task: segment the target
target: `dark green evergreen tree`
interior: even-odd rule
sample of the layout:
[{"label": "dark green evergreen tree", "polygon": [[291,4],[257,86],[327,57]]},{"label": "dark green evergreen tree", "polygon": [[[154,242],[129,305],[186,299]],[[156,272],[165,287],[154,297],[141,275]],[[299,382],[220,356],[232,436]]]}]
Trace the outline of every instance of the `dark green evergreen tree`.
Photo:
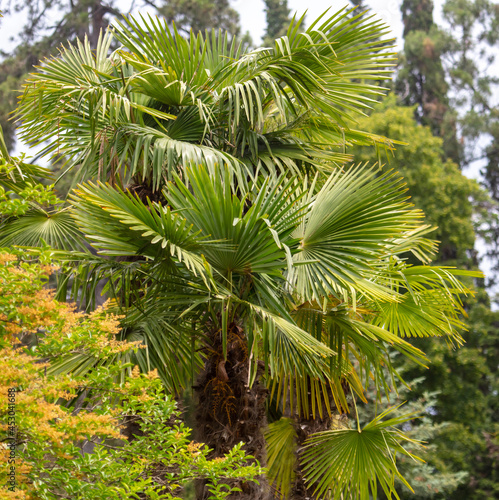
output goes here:
[{"label": "dark green evergreen tree", "polygon": [[434,25],[433,16],[433,0],[403,0],[401,6],[402,17],[404,25],[403,37],[405,39],[410,32],[415,31],[422,31],[428,33]]},{"label": "dark green evergreen tree", "polygon": [[444,140],[444,156],[460,164],[461,158],[461,148],[456,135],[456,113],[450,108],[448,94],[449,89],[443,65],[442,58],[447,48],[448,41],[445,35],[435,24],[433,20],[433,0],[403,0],[401,7],[404,26],[404,49],[401,55],[398,75],[396,83],[396,89],[402,103],[409,106],[416,105],[415,115],[418,122],[429,127],[434,135]]},{"label": "dark green evergreen tree", "polygon": [[194,33],[203,32],[208,29],[220,29],[234,35],[240,35],[240,20],[238,12],[231,7],[228,0],[160,0],[156,2],[147,0],[147,4],[154,6],[157,10],[159,14],[167,19],[169,23],[174,23],[179,31],[189,35],[191,28]]},{"label": "dark green evergreen tree", "polygon": [[266,29],[264,37],[264,45],[272,45],[275,39],[285,35],[291,19],[287,0],[264,0],[266,17]]},{"label": "dark green evergreen tree", "polygon": [[454,107],[459,110],[459,120],[460,140],[464,146],[463,165],[470,165],[479,161],[484,183],[496,204],[491,206],[491,220],[483,235],[490,242],[489,255],[495,263],[495,271],[499,271],[499,209],[497,205],[499,201],[499,101],[497,97],[499,90],[499,78],[497,72],[497,54],[499,47],[499,3],[489,0],[447,0],[442,8],[449,39],[449,48],[447,52],[447,66]]},{"label": "dark green evergreen tree", "polygon": [[[478,159],[486,158],[489,162],[487,170],[496,168],[496,163],[492,158],[497,147],[499,115],[499,103],[495,97],[499,89],[499,78],[494,70],[499,44],[499,3],[488,0],[447,0],[443,7],[443,13],[446,24],[448,40],[447,60],[448,76],[450,83],[455,107],[459,109],[461,137],[466,146],[465,163],[469,164]],[[485,135],[490,145],[487,152],[476,139]],[[496,197],[495,188],[491,193]]]}]

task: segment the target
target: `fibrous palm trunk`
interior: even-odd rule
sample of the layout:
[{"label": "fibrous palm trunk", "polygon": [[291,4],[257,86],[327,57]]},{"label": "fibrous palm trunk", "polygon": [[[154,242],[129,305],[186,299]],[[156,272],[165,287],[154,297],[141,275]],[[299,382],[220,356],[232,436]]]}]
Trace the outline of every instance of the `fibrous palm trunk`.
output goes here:
[{"label": "fibrous palm trunk", "polygon": [[[298,454],[309,437],[313,434],[329,430],[333,428],[341,428],[345,427],[347,419],[347,415],[339,410],[335,405],[332,393],[328,391],[331,413],[330,415],[323,405],[323,417],[310,413],[294,419],[294,425],[296,433],[297,453]],[[318,496],[314,495],[314,484],[306,484],[304,475],[300,466],[300,462],[297,458],[295,470],[295,480],[291,488],[290,496],[290,500],[321,500]],[[312,407],[311,400],[309,407]],[[346,384],[343,389],[346,390]]]},{"label": "fibrous palm trunk", "polygon": [[[295,424],[297,448],[298,452],[300,450],[308,437],[315,433],[329,430],[331,427],[332,418],[326,415],[324,418],[313,418],[310,414],[309,418],[295,418]],[[313,488],[307,487],[302,471],[299,465],[299,461],[297,461],[297,465],[295,469],[295,480],[291,488],[290,496],[290,500],[319,500],[319,498],[313,495]]]},{"label": "fibrous palm trunk", "polygon": [[[265,460],[265,442],[262,431],[267,422],[265,405],[267,390],[259,381],[258,375],[252,387],[248,387],[250,362],[245,334],[242,328],[233,322],[228,326],[227,341],[227,355],[225,360],[223,352],[221,330],[210,332],[207,337],[205,368],[200,376],[196,387],[198,395],[197,416],[196,414],[198,439],[213,449],[213,457],[221,457],[242,441],[246,452],[254,457],[264,466]],[[270,496],[268,483],[265,477],[258,477],[260,485],[253,482],[234,484],[230,484],[240,488],[241,492],[233,493],[230,499],[245,500],[269,500]],[[197,499],[202,500],[208,497],[205,486],[200,483],[197,487]]]}]

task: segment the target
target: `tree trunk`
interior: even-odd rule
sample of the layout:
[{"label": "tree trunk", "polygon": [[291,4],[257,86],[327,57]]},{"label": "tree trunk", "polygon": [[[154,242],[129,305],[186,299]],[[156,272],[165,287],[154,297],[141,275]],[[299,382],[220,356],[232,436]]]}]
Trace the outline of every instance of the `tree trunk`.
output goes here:
[{"label": "tree trunk", "polygon": [[[197,439],[207,445],[213,450],[212,457],[220,457],[230,451],[232,447],[242,441],[244,450],[258,460],[261,465],[265,465],[265,442],[262,431],[267,424],[265,403],[268,390],[259,381],[259,373],[251,389],[248,385],[250,360],[248,354],[247,341],[243,329],[233,322],[228,326],[227,341],[227,359],[224,360],[221,331],[211,332],[208,336],[205,352],[206,356],[205,368],[200,376],[196,387],[198,402],[196,414],[197,426]],[[258,477],[259,483],[230,482],[231,486],[237,486],[243,491],[232,494],[230,498],[240,500],[267,500],[271,498],[268,483],[265,477]],[[208,496],[204,483],[197,484],[197,500],[204,500]]]},{"label": "tree trunk", "polygon": [[[300,450],[309,436],[314,433],[329,430],[331,427],[332,418],[328,416],[322,419],[318,418],[314,419],[310,415],[309,418],[302,418],[294,417],[297,446],[297,450]],[[295,481],[291,488],[290,496],[290,500],[320,500],[312,494],[313,488],[306,488],[304,477],[299,464],[298,459],[295,471]]]},{"label": "tree trunk", "polygon": [[[297,450],[298,455],[306,440],[313,434],[333,429],[345,428],[349,417],[344,413],[340,413],[338,408],[336,408],[332,394],[328,391],[329,398],[332,415],[329,416],[325,407],[322,408],[324,417],[322,418],[318,417],[314,418],[311,412],[308,416],[294,417],[294,423],[296,432]],[[290,500],[322,500],[313,494],[316,485],[310,485],[306,486],[304,476],[300,466],[299,457],[297,457],[295,472],[295,480],[292,486],[290,496]],[[347,390],[346,383],[343,390]],[[309,407],[312,408],[311,401]]]}]

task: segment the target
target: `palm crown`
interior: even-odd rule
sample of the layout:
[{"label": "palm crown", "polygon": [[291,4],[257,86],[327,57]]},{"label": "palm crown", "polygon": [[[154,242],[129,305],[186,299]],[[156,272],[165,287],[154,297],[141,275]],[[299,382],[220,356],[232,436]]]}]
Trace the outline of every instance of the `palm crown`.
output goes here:
[{"label": "palm crown", "polygon": [[[393,58],[378,38],[386,32],[380,21],[364,22],[359,17],[349,18],[346,12],[340,12],[321,23],[319,19],[305,33],[299,32],[303,18],[290,25],[287,37],[277,40],[274,47],[247,51],[235,40],[215,31],[186,40],[160,20],[152,18],[130,18],[100,39],[96,52],[91,51],[87,41],[63,50],[59,58],[48,60],[26,86],[18,111],[23,120],[22,137],[30,141],[50,141],[42,152],[68,156],[74,164],[83,165],[83,175],[121,175],[124,184],[131,178],[156,190],[175,173],[192,163],[202,163],[212,170],[215,164],[225,164],[241,177],[273,172],[302,173],[308,170],[331,170],[333,161],[345,161],[350,156],[338,151],[353,142],[384,144],[385,139],[354,130],[347,125],[348,120],[367,108],[383,91],[376,81],[386,77]],[[113,39],[122,44],[120,49],[108,55]]]},{"label": "palm crown", "polygon": [[[430,228],[422,223],[423,214],[409,205],[402,180],[394,173],[362,166],[342,167],[350,158],[345,149],[354,143],[390,148],[389,140],[352,129],[350,121],[384,91],[376,82],[386,77],[391,58],[380,38],[385,28],[378,22],[341,11],[300,32],[301,18],[272,47],[249,51],[217,32],[185,39],[159,19],[131,18],[101,38],[94,53],[85,41],[46,61],[25,87],[18,110],[25,140],[47,142],[43,153],[68,157],[69,167],[78,166],[81,183],[71,196],[72,240],[78,230],[97,251],[97,255],[75,250],[62,255],[68,267],[58,293],[65,298],[69,284],[73,295],[91,308],[98,283],[105,279],[105,290],[124,317],[122,338],[142,341],[146,347],[135,355],[142,370],[158,369],[167,391],[178,393],[193,380],[198,386],[200,436],[219,453],[242,438],[253,455],[263,457],[260,428],[265,422],[266,407],[276,417],[324,418],[333,411],[348,412],[347,390],[361,398],[371,376],[380,388],[387,387],[383,367],[390,367],[389,346],[422,363],[425,355],[403,338],[438,334],[460,342],[460,294],[468,292],[456,277],[474,273],[427,266],[436,245],[424,237]],[[384,451],[363,442],[361,453],[384,454],[384,461],[365,476],[340,472],[353,464],[349,457],[335,457],[338,475],[309,473],[309,481],[320,493],[330,489],[367,498],[367,482],[381,477],[383,488],[391,489],[389,478],[397,473],[388,448],[399,449],[398,440],[377,421],[369,429],[387,444]],[[94,360],[76,353],[54,362],[53,370],[91,370]],[[15,242],[21,225],[27,234],[36,232],[36,222],[23,218],[7,220],[4,241]],[[303,457],[306,472],[320,458],[327,433]],[[269,433],[270,455],[284,446],[283,433]],[[58,239],[46,230],[44,240],[57,246],[62,228],[56,224]],[[270,470],[284,493],[283,477],[290,472]],[[406,256],[411,252],[423,265],[411,265]],[[108,54],[114,39],[122,46]]]}]

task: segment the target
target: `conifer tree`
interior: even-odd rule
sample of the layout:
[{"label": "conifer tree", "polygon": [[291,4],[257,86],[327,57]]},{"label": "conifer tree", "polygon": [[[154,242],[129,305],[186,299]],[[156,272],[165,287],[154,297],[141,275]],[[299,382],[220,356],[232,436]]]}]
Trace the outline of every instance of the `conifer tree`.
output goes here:
[{"label": "conifer tree", "polygon": [[447,82],[442,60],[443,55],[446,49],[446,38],[441,30],[435,24],[433,20],[433,0],[403,0],[401,7],[404,29],[404,50],[402,55],[396,87],[402,103],[406,105],[416,105],[415,116],[419,123],[429,126],[433,134],[444,139],[444,156],[460,164],[461,149],[456,136],[456,115],[450,108],[448,94],[449,87]]},{"label": "conifer tree", "polygon": [[265,5],[266,21],[267,25],[264,37],[264,45],[272,45],[275,39],[285,35],[291,19],[290,14],[291,12],[288,6],[287,0],[265,0]]},{"label": "conifer tree", "polygon": [[216,28],[237,36],[240,32],[240,21],[238,12],[230,6],[229,0],[162,0],[155,2],[147,0],[147,4],[154,6],[160,16],[166,18],[169,23],[174,23],[178,30],[188,35],[191,29],[195,33],[203,32],[208,29]]},{"label": "conifer tree", "polygon": [[499,104],[497,97],[499,90],[499,79],[495,70],[496,66],[497,51],[499,47],[499,3],[488,0],[447,0],[442,8],[449,38],[447,60],[448,79],[450,83],[454,105],[459,111],[459,122],[460,140],[464,146],[463,165],[468,166],[479,162],[484,183],[496,204],[490,207],[491,218],[483,236],[490,242],[489,256],[495,263],[495,271],[499,270],[498,260],[499,256],[499,210],[496,205],[499,200]]}]

